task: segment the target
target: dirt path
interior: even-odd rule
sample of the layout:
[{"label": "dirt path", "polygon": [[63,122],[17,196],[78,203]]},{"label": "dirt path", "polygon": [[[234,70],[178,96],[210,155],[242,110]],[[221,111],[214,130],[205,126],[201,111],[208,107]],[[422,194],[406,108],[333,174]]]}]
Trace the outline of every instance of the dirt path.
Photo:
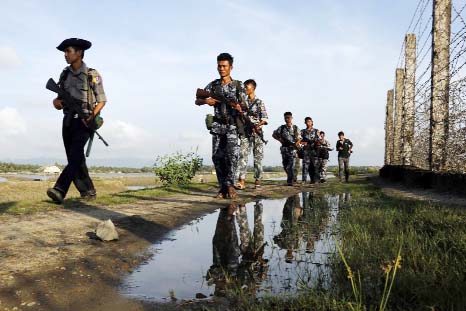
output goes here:
[{"label": "dirt path", "polygon": [[[61,209],[26,215],[0,215],[0,310],[124,310],[149,310],[156,308],[119,296],[118,287],[122,277],[135,268],[148,257],[146,250],[154,242],[161,239],[167,232],[217,208],[227,206],[230,201],[213,199],[215,188],[205,191],[151,198],[142,197],[136,203],[110,206],[94,206],[83,204],[79,207]],[[303,187],[283,187],[277,182],[269,182],[259,191],[248,189],[241,194],[239,201],[249,202],[255,199],[290,195],[302,191]],[[98,221],[111,219],[115,224],[120,235],[120,241],[106,243],[89,238]],[[129,193],[137,199],[137,192]]]}]

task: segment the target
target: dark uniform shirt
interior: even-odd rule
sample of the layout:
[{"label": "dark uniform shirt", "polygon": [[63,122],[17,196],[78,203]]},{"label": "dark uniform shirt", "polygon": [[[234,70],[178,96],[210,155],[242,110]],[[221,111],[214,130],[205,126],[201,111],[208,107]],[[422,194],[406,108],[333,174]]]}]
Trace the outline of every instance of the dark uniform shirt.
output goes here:
[{"label": "dark uniform shirt", "polygon": [[295,125],[291,125],[293,126],[289,127],[285,124],[281,125],[278,129],[274,131],[274,136],[278,136],[282,139],[284,148],[285,147],[294,147],[294,145],[301,137],[300,133],[299,132],[299,128]]},{"label": "dark uniform shirt", "polygon": [[[82,101],[82,109],[85,115],[90,115],[90,111],[93,107],[95,102],[106,102],[107,100],[103,87],[102,77],[100,75],[97,70],[88,68],[86,64],[83,61],[81,68],[76,71],[73,70],[71,66],[66,67],[63,71],[60,77],[60,86],[70,93],[71,96],[81,101]],[[65,106],[64,113],[68,113],[68,110]]]},{"label": "dark uniform shirt", "polygon": [[319,139],[318,134],[318,130],[314,128],[313,128],[309,130],[307,129],[302,129],[301,132],[301,136],[303,141],[309,143],[303,149],[312,153],[316,153],[315,142]]},{"label": "dark uniform shirt", "polygon": [[[342,142],[339,140],[338,140],[336,145],[336,149],[338,152],[338,157],[341,158],[349,158],[351,154],[350,151],[350,150],[353,146],[352,142],[348,139],[345,138],[343,142]],[[344,150],[340,150],[341,146],[343,149]]]},{"label": "dark uniform shirt", "polygon": [[[244,100],[245,96],[243,87],[241,82],[237,80],[233,80],[227,84],[222,84],[221,79],[217,79],[206,85],[205,90],[207,91],[223,97],[227,99],[230,103],[235,102],[240,102]],[[216,127],[224,125],[235,125],[235,119],[238,115],[238,112],[227,103],[229,102],[218,102],[214,107],[214,121],[212,126],[214,131]]]}]

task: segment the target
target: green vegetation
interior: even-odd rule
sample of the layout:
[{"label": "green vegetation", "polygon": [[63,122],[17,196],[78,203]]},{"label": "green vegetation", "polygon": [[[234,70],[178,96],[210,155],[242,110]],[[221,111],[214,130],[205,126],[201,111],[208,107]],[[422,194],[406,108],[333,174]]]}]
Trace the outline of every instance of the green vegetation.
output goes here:
[{"label": "green vegetation", "polygon": [[[17,184],[0,183],[0,192],[5,196],[0,197],[0,214],[25,214],[29,213],[40,212],[62,208],[79,207],[84,205],[98,207],[139,202],[153,198],[177,194],[189,194],[195,191],[204,191],[217,185],[214,183],[196,183],[174,186],[163,186],[160,184],[152,184],[155,188],[134,191],[126,190],[126,185],[141,184],[141,180],[139,177],[137,182],[133,181],[134,178],[118,179],[107,179],[95,178],[94,182],[98,191],[97,200],[84,202],[79,199],[79,193],[73,188],[71,188],[64,205],[55,205],[45,194],[45,190],[49,186],[45,182],[19,181],[22,191],[18,191]],[[154,177],[146,177],[143,183],[151,186],[148,179],[154,183]]]},{"label": "green vegetation", "polygon": [[196,153],[191,152],[186,154],[178,153],[171,155],[157,157],[154,166],[154,171],[156,175],[164,185],[177,185],[188,184],[200,169],[203,161]]},{"label": "green vegetation", "polygon": [[[353,175],[361,175],[374,174],[378,174],[380,167],[376,166],[350,166],[350,174]],[[328,168],[328,172],[330,172],[336,175],[338,175],[338,166],[329,166]]]},{"label": "green vegetation", "polygon": [[[3,162],[0,162],[0,173],[25,173],[29,172],[34,173],[41,173],[41,171],[44,166],[39,165],[27,164],[19,164]],[[121,173],[149,173],[154,171],[153,167],[134,168],[128,167],[122,167],[100,166],[89,166],[89,171],[93,173],[112,173],[116,172]],[[55,165],[61,169],[63,169],[65,165],[55,163]]]},{"label": "green vegetation", "polygon": [[8,163],[4,162],[0,162],[0,173],[17,172],[39,172],[41,166],[37,165],[21,164]]},{"label": "green vegetation", "polygon": [[331,182],[321,187],[319,192],[335,194],[351,193],[351,200],[340,208],[338,219],[338,239],[341,253],[336,252],[331,263],[332,272],[330,289],[319,288],[305,289],[295,296],[267,296],[259,300],[247,295],[238,295],[237,290],[229,293],[240,310],[466,310],[466,220],[466,210],[460,207],[435,204],[397,197],[389,197],[367,180],[360,178],[349,184],[342,184]]}]

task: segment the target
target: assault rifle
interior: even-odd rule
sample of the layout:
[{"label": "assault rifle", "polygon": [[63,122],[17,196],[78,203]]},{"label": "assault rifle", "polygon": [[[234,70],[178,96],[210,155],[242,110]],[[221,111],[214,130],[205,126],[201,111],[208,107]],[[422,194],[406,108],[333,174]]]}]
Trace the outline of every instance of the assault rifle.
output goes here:
[{"label": "assault rifle", "polygon": [[[87,118],[82,109],[82,101],[75,98],[68,92],[60,88],[56,82],[51,78],[46,82],[46,89],[58,94],[58,95],[63,101],[64,105],[68,110],[65,120],[65,126],[70,126],[73,115],[77,114],[79,119],[81,119],[84,123]],[[86,124],[91,130],[90,138],[87,149],[86,154],[87,158],[89,156],[93,140],[94,134],[96,134],[101,141],[108,147],[109,145],[104,139],[97,131],[94,119],[90,125]]]},{"label": "assault rifle", "polygon": [[212,98],[225,103],[231,107],[239,112],[240,119],[245,125],[248,128],[255,134],[258,135],[261,140],[266,145],[268,142],[264,137],[262,129],[256,127],[254,123],[247,114],[247,107],[242,103],[233,101],[221,95],[218,95],[214,93],[206,91],[202,89],[198,88],[196,91],[196,98],[201,99]]}]

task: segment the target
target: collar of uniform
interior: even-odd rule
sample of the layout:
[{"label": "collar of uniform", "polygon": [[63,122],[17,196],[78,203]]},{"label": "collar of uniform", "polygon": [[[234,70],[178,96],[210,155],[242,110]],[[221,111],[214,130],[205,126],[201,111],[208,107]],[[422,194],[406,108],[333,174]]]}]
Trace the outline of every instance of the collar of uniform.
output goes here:
[{"label": "collar of uniform", "polygon": [[251,100],[249,97],[248,95],[247,100],[248,102],[252,104],[253,103],[256,101],[257,97],[258,96],[254,96],[253,100],[252,98]]},{"label": "collar of uniform", "polygon": [[71,66],[72,65],[68,66],[68,70],[74,75],[78,75],[82,73],[87,74],[88,72],[88,68],[85,62],[82,62],[82,64],[80,68],[76,71],[73,70]]},{"label": "collar of uniform", "polygon": [[235,80],[231,77],[229,78],[231,78],[230,82],[226,83],[228,84],[223,84],[222,81],[222,79],[220,78],[216,80],[218,84],[222,85],[223,86],[227,86],[232,84]]}]

